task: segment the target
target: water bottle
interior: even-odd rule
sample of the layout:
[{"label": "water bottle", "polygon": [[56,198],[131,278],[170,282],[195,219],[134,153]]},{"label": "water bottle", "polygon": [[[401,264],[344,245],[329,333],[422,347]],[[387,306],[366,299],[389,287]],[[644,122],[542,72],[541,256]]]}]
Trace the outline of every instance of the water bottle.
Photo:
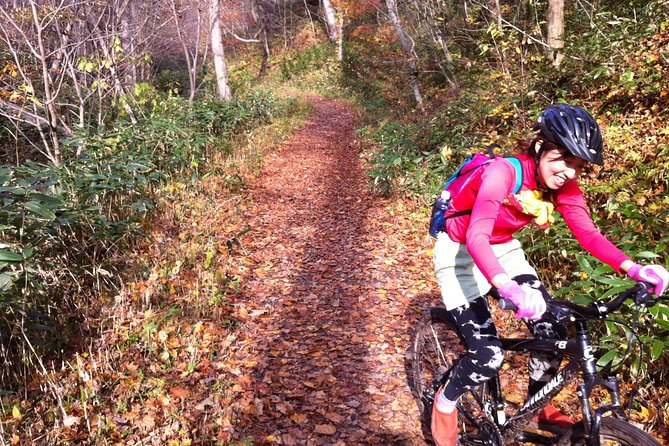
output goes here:
[{"label": "water bottle", "polygon": [[436,238],[438,234],[443,227],[445,220],[445,212],[449,209],[451,197],[450,196],[450,191],[444,190],[434,203],[431,216],[429,232],[432,237]]}]

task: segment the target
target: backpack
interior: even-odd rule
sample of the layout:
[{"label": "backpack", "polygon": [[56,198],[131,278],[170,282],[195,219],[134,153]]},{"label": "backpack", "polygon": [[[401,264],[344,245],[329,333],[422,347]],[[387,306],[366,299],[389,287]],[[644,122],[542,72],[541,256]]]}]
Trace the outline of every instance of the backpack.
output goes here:
[{"label": "backpack", "polygon": [[[471,209],[459,211],[447,217],[445,216],[446,212],[450,207],[451,200],[467,185],[473,176],[473,173],[483,166],[487,165],[494,161],[504,157],[494,154],[494,147],[500,147],[496,144],[492,144],[488,149],[488,154],[472,154],[466,159],[446,181],[441,193],[433,205],[429,229],[430,236],[436,238],[439,232],[445,231],[445,219],[466,215],[471,213]],[[506,158],[514,166],[516,173],[516,180],[513,192],[515,194],[520,190],[523,178],[522,171],[522,167],[519,160],[513,157]]]}]

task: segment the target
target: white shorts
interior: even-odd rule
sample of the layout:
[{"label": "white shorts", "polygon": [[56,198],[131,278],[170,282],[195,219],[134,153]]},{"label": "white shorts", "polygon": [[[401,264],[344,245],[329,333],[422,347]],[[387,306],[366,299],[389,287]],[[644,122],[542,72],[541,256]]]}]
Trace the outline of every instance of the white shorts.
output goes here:
[{"label": "white shorts", "polygon": [[[434,264],[436,277],[440,288],[443,301],[447,309],[450,310],[466,304],[479,296],[485,295],[492,288],[468,252],[465,245],[452,241],[445,232],[439,232],[434,249]],[[491,245],[495,255],[503,267],[511,277],[523,274],[531,274],[537,276],[536,272],[527,260],[520,243],[516,238],[506,243]]]}]

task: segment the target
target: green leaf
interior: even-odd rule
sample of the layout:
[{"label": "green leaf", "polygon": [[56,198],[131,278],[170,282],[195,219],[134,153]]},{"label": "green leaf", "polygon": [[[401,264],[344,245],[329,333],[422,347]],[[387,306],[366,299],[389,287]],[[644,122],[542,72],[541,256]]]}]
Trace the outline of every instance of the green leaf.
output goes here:
[{"label": "green leaf", "polygon": [[61,206],[65,204],[61,198],[43,194],[39,193],[32,193],[29,197],[33,200],[52,205]]},{"label": "green leaf", "polygon": [[9,251],[8,250],[0,249],[0,261],[13,262],[20,262],[23,260],[23,256],[19,254]]},{"label": "green leaf", "polygon": [[587,259],[587,258],[581,255],[577,255],[576,259],[579,265],[586,273],[591,274],[593,269],[590,263]]},{"label": "green leaf", "polygon": [[657,319],[656,318],[655,323],[665,329],[669,329],[669,321],[666,321],[661,319]]},{"label": "green leaf", "polygon": [[655,340],[652,346],[651,351],[651,357],[653,361],[657,360],[662,354],[666,345],[660,340]]},{"label": "green leaf", "polygon": [[657,254],[652,252],[647,251],[644,251],[637,253],[635,257],[648,259],[661,257]]},{"label": "green leaf", "polygon": [[34,248],[30,247],[27,247],[22,250],[22,255],[23,259],[28,259],[33,256],[34,252]]},{"label": "green leaf", "polygon": [[41,203],[35,201],[31,201],[24,204],[25,208],[49,220],[52,220],[56,218],[56,215],[49,209]]},{"label": "green leaf", "polygon": [[599,359],[597,362],[597,366],[601,368],[609,364],[615,358],[617,354],[617,350],[610,350],[601,357]]},{"label": "green leaf", "polygon": [[46,331],[52,333],[56,332],[55,331],[54,327],[48,325],[42,324],[30,324],[31,328],[33,328],[39,330]]},{"label": "green leaf", "polygon": [[16,279],[13,274],[4,273],[0,273],[0,292],[4,292],[10,289],[16,280]]},{"label": "green leaf", "polygon": [[10,186],[2,186],[4,187],[0,187],[0,192],[7,192],[17,196],[25,196],[27,191],[23,188]]}]

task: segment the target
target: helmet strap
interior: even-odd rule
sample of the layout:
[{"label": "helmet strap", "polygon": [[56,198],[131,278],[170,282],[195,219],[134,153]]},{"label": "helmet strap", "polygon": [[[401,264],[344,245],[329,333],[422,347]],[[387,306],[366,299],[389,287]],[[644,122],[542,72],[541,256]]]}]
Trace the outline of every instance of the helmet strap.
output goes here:
[{"label": "helmet strap", "polygon": [[543,146],[543,141],[540,137],[536,137],[531,143],[534,147],[535,155],[535,167],[534,171],[535,177],[535,181],[539,189],[544,192],[549,192],[548,187],[542,183],[539,173],[540,160],[545,150]]}]

